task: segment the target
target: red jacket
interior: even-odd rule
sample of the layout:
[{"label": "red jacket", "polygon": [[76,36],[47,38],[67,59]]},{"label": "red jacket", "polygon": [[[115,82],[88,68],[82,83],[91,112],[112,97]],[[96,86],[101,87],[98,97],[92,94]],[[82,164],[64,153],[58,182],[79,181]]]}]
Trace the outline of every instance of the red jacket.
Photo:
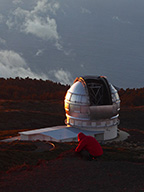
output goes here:
[{"label": "red jacket", "polygon": [[79,144],[75,150],[76,152],[80,152],[82,150],[86,150],[93,156],[100,156],[104,153],[103,152],[102,148],[98,142],[95,138],[91,136],[87,136],[84,134],[80,132],[78,135],[78,138]]}]

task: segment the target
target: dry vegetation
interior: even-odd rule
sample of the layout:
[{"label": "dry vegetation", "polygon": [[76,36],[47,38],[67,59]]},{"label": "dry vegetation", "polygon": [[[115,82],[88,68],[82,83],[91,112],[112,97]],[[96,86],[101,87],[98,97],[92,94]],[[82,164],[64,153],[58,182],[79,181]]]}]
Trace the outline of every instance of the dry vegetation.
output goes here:
[{"label": "dry vegetation", "polygon": [[[65,143],[52,143],[55,144],[55,148],[50,149],[52,148],[49,142],[45,142],[35,141],[34,142],[28,141],[12,141],[14,142],[10,142],[4,143],[5,142],[0,143],[0,171],[13,171],[18,169],[21,170],[29,169],[43,161],[47,161],[58,158],[63,158],[68,156],[71,157],[77,156],[74,152],[75,147],[77,146],[77,142]],[[102,147],[104,151],[104,155],[100,158],[100,161],[125,161],[141,163],[143,162],[144,154],[143,148],[140,143],[138,144],[131,143],[127,142],[123,143],[119,143],[103,144]],[[44,149],[45,150],[38,150],[41,144]],[[43,146],[45,143],[45,149]]]},{"label": "dry vegetation", "polygon": [[[26,79],[26,80],[17,78],[16,80],[12,79],[4,80],[3,78],[1,81],[7,88],[5,92],[1,84],[0,105],[0,140],[18,135],[19,131],[27,130],[58,125],[63,125],[65,119],[64,104],[63,102],[66,90],[67,90],[68,86],[65,86],[51,82],[47,81],[45,82],[41,80],[41,81]],[[144,106],[139,104],[134,105],[129,102],[128,98],[134,98],[134,94],[136,90],[120,90],[120,94],[122,102],[121,105],[120,118],[120,122],[119,128],[129,132],[131,136],[129,137],[127,141],[118,143],[112,143],[108,145],[103,145],[104,153],[103,158],[102,156],[101,161],[109,161],[113,160],[118,161],[126,161],[143,162],[144,160],[143,143],[144,145],[144,127],[143,123],[144,111]],[[39,151],[37,142],[26,142],[16,141],[8,143],[0,142],[0,171],[6,171],[10,169],[13,169],[18,166],[20,170],[21,169],[28,169],[29,165],[34,166],[42,160],[48,161],[48,160],[64,156],[74,155],[74,150],[77,144],[78,143],[55,143],[56,147],[54,150],[49,151],[49,148],[47,148],[43,151]],[[21,97],[23,94],[22,90],[18,91],[22,84],[27,95]],[[143,102],[143,98],[140,93],[141,104]],[[32,86],[31,90],[31,95],[28,91],[31,85]],[[45,145],[49,145],[49,143],[41,142],[39,143],[45,143]],[[8,98],[8,92],[11,97],[11,99]],[[138,98],[138,90],[136,93]],[[140,92],[141,93],[142,89],[140,89]],[[56,90],[53,92],[51,91]]]}]

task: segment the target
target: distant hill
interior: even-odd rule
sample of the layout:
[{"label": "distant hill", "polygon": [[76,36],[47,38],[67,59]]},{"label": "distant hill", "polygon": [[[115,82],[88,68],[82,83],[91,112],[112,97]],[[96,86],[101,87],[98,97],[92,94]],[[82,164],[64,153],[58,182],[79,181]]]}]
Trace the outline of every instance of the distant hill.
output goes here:
[{"label": "distant hill", "polygon": [[120,89],[119,91],[119,95],[121,100],[121,106],[143,106],[144,104],[144,88],[134,89],[129,89],[129,88],[125,90],[124,89]]},{"label": "distant hill", "polygon": [[68,85],[63,85],[59,83],[55,83],[51,81],[47,80],[46,81],[39,79],[41,80],[27,78],[23,79],[23,78],[16,77],[15,79],[11,78],[6,79],[2,78],[0,78],[0,99],[3,100],[46,100],[57,99],[59,100],[64,99],[66,92],[69,87]]},{"label": "distant hill", "polygon": [[[69,87],[69,85],[63,85],[59,83],[51,82],[53,81],[47,80],[46,81],[39,79],[41,80],[27,78],[23,79],[23,78],[16,77],[15,79],[11,78],[6,79],[2,78],[0,78],[0,100],[56,100],[64,100],[64,97]],[[118,92],[121,100],[121,106],[140,106],[144,105],[144,88],[134,89],[129,89],[129,88],[125,90],[121,88]]]}]

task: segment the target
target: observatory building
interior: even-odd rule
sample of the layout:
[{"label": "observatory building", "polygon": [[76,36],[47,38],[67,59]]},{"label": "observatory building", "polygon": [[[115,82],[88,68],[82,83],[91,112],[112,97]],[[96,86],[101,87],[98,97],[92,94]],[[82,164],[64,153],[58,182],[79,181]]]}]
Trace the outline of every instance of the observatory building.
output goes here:
[{"label": "observatory building", "polygon": [[103,136],[103,140],[107,140],[112,139],[117,137],[117,134],[119,121],[118,117],[119,115],[118,113],[120,109],[120,101],[119,96],[117,91],[108,81],[106,77],[100,76],[97,77],[93,76],[84,76],[86,77],[82,77],[76,78],[73,84],[67,92],[66,94],[65,101],[66,121],[67,126],[77,128],[82,130],[91,131],[96,131],[98,132],[94,134],[95,137],[99,131]]},{"label": "observatory building", "polygon": [[111,83],[109,83],[106,77],[100,76],[86,76],[84,77],[80,77],[76,78],[73,84],[69,89],[66,94],[64,104],[65,109],[66,113],[66,119],[65,121],[66,125],[45,128],[32,130],[31,131],[19,132],[21,140],[41,140],[61,142],[73,141],[77,141],[77,134],[82,131],[84,134],[93,136],[99,141],[104,141],[114,139],[117,137],[118,133],[119,115],[120,105],[120,101],[119,96],[117,90],[113,87]]}]

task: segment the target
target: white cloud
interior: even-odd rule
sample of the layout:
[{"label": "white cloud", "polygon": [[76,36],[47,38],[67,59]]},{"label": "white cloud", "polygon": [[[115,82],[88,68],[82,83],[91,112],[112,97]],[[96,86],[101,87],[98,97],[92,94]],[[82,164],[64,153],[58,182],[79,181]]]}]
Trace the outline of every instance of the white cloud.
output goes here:
[{"label": "white cloud", "polygon": [[[47,75],[43,73],[42,74],[38,74],[32,71],[24,59],[21,55],[11,50],[0,50],[0,77],[8,78],[11,77],[13,78],[18,77],[26,78],[27,77],[33,78],[47,80],[45,79],[50,79],[53,81],[59,82],[63,84],[71,84],[73,80],[70,72],[62,69],[54,70],[49,71],[49,72]],[[39,51],[40,53],[40,50]]]},{"label": "white cloud", "polygon": [[22,0],[13,0],[12,2],[15,4],[23,3],[22,2]]},{"label": "white cloud", "polygon": [[56,40],[56,42],[59,38],[59,36],[57,32],[57,28],[56,21],[53,19],[49,19],[51,18],[47,17],[46,20],[42,18],[35,16],[34,18],[30,19],[30,18],[26,20],[27,21],[23,24],[23,28],[20,30],[23,31],[28,34],[29,33],[30,33],[38,37],[43,39],[44,40]]},{"label": "white cloud", "polygon": [[4,44],[6,44],[6,40],[2,38],[0,38],[0,44],[6,45]]},{"label": "white cloud", "polygon": [[133,24],[131,22],[127,20],[123,20],[121,19],[117,16],[113,16],[112,19],[114,22],[117,22],[125,24]]},{"label": "white cloud", "polygon": [[44,74],[42,74],[40,75],[33,72],[32,71],[28,66],[25,60],[17,53],[13,51],[5,50],[1,50],[0,53],[0,76],[6,78],[12,77],[13,78],[18,76],[21,77],[25,78],[26,77],[41,79],[47,79],[48,77]]},{"label": "white cloud", "polygon": [[[63,45],[62,47],[61,42],[60,44],[58,39],[55,43],[55,47],[59,50],[62,51],[63,49]],[[64,52],[65,54],[65,51]]]},{"label": "white cloud", "polygon": [[56,14],[56,12],[60,7],[59,3],[54,1],[53,1],[49,3],[48,4],[48,0],[40,0],[42,1],[38,1],[37,4],[31,12],[32,13],[37,14],[39,12],[45,12],[49,11],[54,14]]},{"label": "white cloud", "polygon": [[55,14],[56,14],[56,12],[59,8],[60,7],[58,2],[53,1],[49,3],[48,0],[39,0],[36,5],[32,10],[26,10],[19,7],[13,11],[13,12],[9,17],[9,18],[6,23],[9,28],[16,28],[20,30],[22,32],[26,34],[31,34],[35,35],[35,36],[47,41],[52,41],[57,48],[58,50],[62,50],[62,46],[60,42],[60,37],[57,30],[57,24],[55,19],[50,16],[50,13]]},{"label": "white cloud", "polygon": [[66,56],[70,56],[71,55],[75,56],[76,55],[73,51],[72,49],[68,49],[70,50],[65,50],[64,53]]},{"label": "white cloud", "polygon": [[36,53],[35,56],[41,56],[42,55],[44,50],[43,49],[39,49]]},{"label": "white cloud", "polygon": [[49,72],[49,76],[52,76],[52,79],[56,79],[56,81],[61,82],[63,84],[70,84],[74,81],[73,80],[71,73],[69,71],[63,70],[62,68],[57,70],[52,70]]},{"label": "white cloud", "polygon": [[91,14],[91,11],[83,7],[81,7],[81,12],[84,14]]}]

